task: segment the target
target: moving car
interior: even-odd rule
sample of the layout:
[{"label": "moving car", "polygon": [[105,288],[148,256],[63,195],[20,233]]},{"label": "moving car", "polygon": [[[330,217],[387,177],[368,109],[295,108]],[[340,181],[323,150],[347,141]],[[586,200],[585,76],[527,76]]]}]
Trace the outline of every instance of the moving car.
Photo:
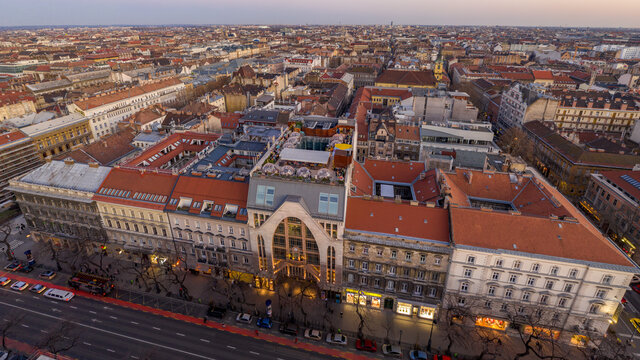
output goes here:
[{"label": "moving car", "polygon": [[382,353],[387,356],[402,358],[402,351],[400,346],[396,345],[387,344],[383,344],[382,347]]},{"label": "moving car", "polygon": [[304,335],[305,338],[317,341],[320,341],[322,337],[322,335],[321,331],[313,329],[309,329],[309,328],[305,330]]},{"label": "moving car", "polygon": [[18,270],[25,273],[29,273],[33,271],[35,269],[32,266],[28,265],[22,267]]},{"label": "moving car", "polygon": [[260,319],[259,317],[256,323],[256,324],[258,327],[270,329],[270,327],[271,329],[273,324],[271,318],[265,317],[261,317]]},{"label": "moving car", "polygon": [[67,291],[56,289],[50,289],[46,291],[45,291],[44,295],[45,297],[57,300],[64,301],[69,301],[74,297],[74,293]]},{"label": "moving car", "polygon": [[433,360],[452,360],[452,358],[450,356],[438,354],[435,354]]},{"label": "moving car", "polygon": [[640,283],[636,284],[631,285],[632,290],[635,291],[635,292],[640,294]]},{"label": "moving car", "polygon": [[56,272],[49,270],[42,272],[39,276],[40,278],[49,280],[53,279],[56,275]]},{"label": "moving car", "polygon": [[213,306],[212,306],[208,309],[207,313],[210,317],[211,316],[222,319],[225,316],[227,309],[223,307]]},{"label": "moving car", "polygon": [[7,277],[0,277],[0,286],[4,286],[8,285],[11,281],[12,280]]},{"label": "moving car", "polygon": [[296,324],[288,322],[281,325],[279,331],[284,334],[292,335],[293,336],[297,336],[298,330],[298,328]]},{"label": "moving car", "polygon": [[336,333],[328,333],[326,337],[326,342],[332,344],[343,345],[347,345],[347,339],[344,335]]},{"label": "moving car", "polygon": [[426,352],[418,350],[412,350],[409,352],[409,356],[411,360],[428,360],[427,357],[428,356]]},{"label": "moving car", "polygon": [[640,334],[640,318],[631,318],[630,321],[632,325],[633,325],[637,332],[638,331]]},{"label": "moving car", "polygon": [[377,350],[377,345],[375,341],[374,340],[366,339],[357,339],[356,342],[356,349],[363,351],[374,352],[378,351]]},{"label": "moving car", "polygon": [[18,270],[23,267],[22,263],[18,262],[19,261],[15,261],[9,264],[4,267],[5,270],[14,272]]},{"label": "moving car", "polygon": [[35,284],[29,289],[31,292],[38,293],[38,294],[41,293],[46,290],[46,287],[40,284]]},{"label": "moving car", "polygon": [[236,321],[239,322],[249,324],[252,322],[252,317],[250,314],[244,313],[239,313],[236,318]]},{"label": "moving car", "polygon": [[29,285],[29,284],[23,281],[16,281],[18,282],[14,282],[11,286],[11,289],[17,291],[22,291],[26,289]]}]

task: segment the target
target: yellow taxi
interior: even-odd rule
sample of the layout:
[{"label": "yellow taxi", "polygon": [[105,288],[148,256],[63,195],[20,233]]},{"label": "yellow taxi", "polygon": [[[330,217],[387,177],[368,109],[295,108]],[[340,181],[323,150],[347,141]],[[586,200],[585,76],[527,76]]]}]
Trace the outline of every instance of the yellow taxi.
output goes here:
[{"label": "yellow taxi", "polygon": [[638,331],[640,334],[640,318],[631,318],[630,321],[632,325],[633,325],[637,332]]}]

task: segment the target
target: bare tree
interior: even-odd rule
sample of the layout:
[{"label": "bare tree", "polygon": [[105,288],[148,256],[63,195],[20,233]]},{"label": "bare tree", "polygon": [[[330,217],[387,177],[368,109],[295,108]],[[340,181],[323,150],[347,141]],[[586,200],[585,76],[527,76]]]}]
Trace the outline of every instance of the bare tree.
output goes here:
[{"label": "bare tree", "polygon": [[390,343],[390,337],[391,333],[393,330],[393,325],[395,317],[394,313],[390,311],[384,311],[384,313],[385,321],[381,324],[385,330],[386,331],[385,340],[386,343]]},{"label": "bare tree", "polygon": [[505,131],[498,139],[498,144],[503,151],[512,155],[522,157],[526,162],[531,162],[532,160],[534,146],[530,138],[526,135],[522,129],[514,126]]},{"label": "bare tree", "polygon": [[628,341],[623,341],[615,336],[615,334],[610,333],[602,335],[593,331],[587,331],[588,341],[584,347],[578,348],[585,358],[586,359],[611,360],[630,360],[634,358],[630,344]]},{"label": "bare tree", "polygon": [[360,339],[364,338],[364,330],[371,331],[369,317],[370,319],[370,312],[369,308],[364,305],[360,304],[360,299],[358,298],[355,305],[355,312],[358,317],[358,322],[357,337]]},{"label": "bare tree", "polygon": [[69,321],[64,321],[47,333],[42,339],[38,347],[46,350],[52,354],[57,359],[59,353],[65,352],[73,348],[79,342],[79,335],[77,334],[75,325]]},{"label": "bare tree", "polygon": [[12,313],[0,326],[0,333],[2,337],[2,348],[8,350],[6,351],[12,352],[7,348],[6,341],[7,337],[11,336],[13,330],[17,325],[21,324],[24,318],[24,314],[16,313]]},{"label": "bare tree", "polygon": [[7,257],[8,260],[14,260],[15,258],[9,239],[12,232],[11,226],[9,222],[5,222],[4,224],[0,225],[0,243],[5,245],[5,253]]},{"label": "bare tree", "polygon": [[453,294],[448,294],[443,300],[443,306],[438,323],[438,328],[446,334],[447,344],[445,351],[446,354],[451,354],[451,349],[455,343],[470,349],[473,341],[469,335],[469,330],[473,323],[475,317],[474,308],[480,308],[481,305],[477,304],[476,300],[469,298],[465,298],[463,303]]}]

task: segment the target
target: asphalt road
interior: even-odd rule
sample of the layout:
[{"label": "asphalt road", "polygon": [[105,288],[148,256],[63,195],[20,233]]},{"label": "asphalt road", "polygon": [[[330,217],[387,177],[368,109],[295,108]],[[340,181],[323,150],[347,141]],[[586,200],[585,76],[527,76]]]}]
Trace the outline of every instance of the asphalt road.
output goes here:
[{"label": "asphalt road", "polygon": [[[64,354],[80,359],[197,359],[220,360],[257,359],[292,360],[305,359],[326,359],[327,356],[290,348],[269,342],[247,337],[131,309],[111,305],[81,297],[76,297],[67,303],[48,299],[27,291],[16,292],[6,288],[0,288],[0,319],[7,319],[16,314],[25,314],[24,318],[12,331],[11,338],[34,345],[41,343],[48,333],[57,329],[62,322],[66,320],[73,323],[73,332],[79,336],[76,345]],[[267,331],[278,331],[273,329]]]}]

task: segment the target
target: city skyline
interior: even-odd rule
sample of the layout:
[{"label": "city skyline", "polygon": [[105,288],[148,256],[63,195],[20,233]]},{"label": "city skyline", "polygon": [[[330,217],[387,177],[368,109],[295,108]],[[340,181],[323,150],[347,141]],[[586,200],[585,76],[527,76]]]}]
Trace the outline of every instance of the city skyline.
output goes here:
[{"label": "city skyline", "polygon": [[386,3],[381,1],[367,2],[357,0],[344,4],[335,0],[326,1],[320,9],[314,4],[300,4],[285,0],[278,0],[267,3],[250,1],[240,4],[226,0],[213,2],[201,0],[186,0],[178,6],[166,0],[139,0],[132,4],[122,0],[89,2],[72,0],[52,1],[29,1],[5,4],[5,10],[0,17],[0,25],[5,26],[142,25],[189,24],[198,25],[232,24],[297,25],[309,24],[328,25],[372,25],[393,23],[399,25],[457,25],[575,27],[638,28],[634,14],[640,13],[640,3],[629,0],[614,0],[606,7],[602,7],[599,0],[569,1],[561,4],[548,0],[526,3],[515,3],[504,0],[491,0],[475,3],[468,3],[463,0],[455,0],[442,4],[431,1],[424,2],[411,0],[405,1],[393,8],[386,8]]}]

